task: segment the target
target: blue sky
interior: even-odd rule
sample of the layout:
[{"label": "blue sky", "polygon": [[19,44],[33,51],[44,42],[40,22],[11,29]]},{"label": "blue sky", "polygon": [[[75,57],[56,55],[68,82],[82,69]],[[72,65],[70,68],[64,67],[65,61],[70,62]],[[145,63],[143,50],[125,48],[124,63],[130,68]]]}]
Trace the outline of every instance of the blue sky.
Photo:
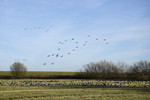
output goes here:
[{"label": "blue sky", "polygon": [[[150,60],[150,10],[150,0],[0,0],[0,66],[0,71],[9,71],[10,66],[13,62],[18,61],[24,63],[27,67],[29,71],[77,71],[82,68],[82,66],[91,62],[96,62],[102,60],[106,60],[115,62],[122,61],[131,64],[140,60]],[[52,55],[52,54],[56,55],[54,56],[47,57],[47,55]],[[57,53],[60,56],[56,57]],[[53,66],[50,64],[54,62]],[[84,47],[83,44],[87,44]],[[57,43],[60,42],[64,44]],[[74,40],[70,39],[74,38]],[[46,63],[46,65],[42,64]]]}]

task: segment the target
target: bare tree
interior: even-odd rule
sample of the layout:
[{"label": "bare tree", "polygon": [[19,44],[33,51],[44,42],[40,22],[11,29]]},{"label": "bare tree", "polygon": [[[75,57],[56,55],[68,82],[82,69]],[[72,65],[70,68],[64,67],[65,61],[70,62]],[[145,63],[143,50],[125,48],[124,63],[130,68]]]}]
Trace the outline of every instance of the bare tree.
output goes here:
[{"label": "bare tree", "polygon": [[128,71],[128,74],[129,78],[140,80],[148,80],[149,79],[150,81],[150,62],[148,61],[140,61],[138,62],[134,64],[132,64],[134,65],[130,67]]},{"label": "bare tree", "polygon": [[92,63],[85,65],[84,64],[84,68],[82,72],[84,72],[87,77],[95,78],[110,79],[116,79],[120,78],[120,74],[124,72],[123,71],[122,69],[117,67],[115,64],[110,61],[109,61],[103,60],[105,61],[101,61],[96,63]]},{"label": "bare tree", "polygon": [[25,65],[19,62],[14,62],[10,67],[10,71],[12,76],[15,78],[21,78],[25,77],[27,73],[27,68],[24,66]]}]

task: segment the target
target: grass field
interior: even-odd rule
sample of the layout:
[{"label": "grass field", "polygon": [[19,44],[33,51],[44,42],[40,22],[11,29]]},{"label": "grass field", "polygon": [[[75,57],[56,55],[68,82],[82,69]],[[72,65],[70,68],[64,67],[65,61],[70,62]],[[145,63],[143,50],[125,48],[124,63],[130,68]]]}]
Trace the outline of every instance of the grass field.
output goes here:
[{"label": "grass field", "polygon": [[[0,79],[0,100],[150,100],[150,81],[126,81],[100,80],[92,80],[72,79]],[[28,75],[73,75],[77,72],[39,72],[35,71],[37,72],[28,72]],[[2,71],[0,71],[0,75],[10,75],[10,72]]]},{"label": "grass field", "polygon": [[[28,70],[27,75],[73,75],[78,72],[55,72],[41,71],[29,71]],[[0,71],[0,75],[10,75],[12,74],[8,71]]]},{"label": "grass field", "polygon": [[130,88],[126,89],[116,88],[64,88],[58,87],[53,88],[49,87],[20,87],[16,86],[10,87],[12,86],[6,87],[2,86],[1,88],[0,86],[0,100],[16,100],[14,99],[21,100],[150,100],[150,92],[142,88],[141,89],[135,88],[136,89]]},{"label": "grass field", "polygon": [[[65,85],[61,85],[39,86],[0,86],[0,100],[150,100],[150,84],[148,84],[148,87],[144,87],[140,85],[144,83],[149,83],[149,81],[145,82],[137,82],[131,81],[129,82],[133,84],[137,83],[141,84],[136,86],[137,87],[110,87],[104,86],[106,87],[98,86],[88,86],[90,85],[84,86],[73,86],[75,85],[69,86]],[[56,79],[51,82],[52,84],[61,83],[67,83],[71,82],[76,83],[82,83],[80,82],[86,83],[93,82],[93,83],[97,82],[97,80],[83,80],[65,79]],[[25,79],[18,79],[14,80],[12,79],[10,80],[0,80],[0,82],[2,82],[6,83],[6,82],[10,83],[11,81],[15,82],[15,81],[19,83],[25,81],[40,82],[47,81],[51,81],[53,80],[32,79],[33,80]],[[101,83],[105,82],[106,83],[112,83],[117,81],[99,81]],[[124,81],[123,81],[121,82],[126,82]]]}]

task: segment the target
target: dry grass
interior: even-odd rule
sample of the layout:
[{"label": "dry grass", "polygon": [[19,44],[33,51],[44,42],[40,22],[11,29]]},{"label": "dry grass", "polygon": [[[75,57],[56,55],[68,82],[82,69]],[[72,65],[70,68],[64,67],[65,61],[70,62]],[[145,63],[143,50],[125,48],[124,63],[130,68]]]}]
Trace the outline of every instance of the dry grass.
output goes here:
[{"label": "dry grass", "polygon": [[[0,100],[39,100],[150,100],[150,88],[139,87],[133,88],[120,88],[96,87],[92,87],[86,86],[88,87],[78,86],[39,86],[0,86]],[[61,81],[69,81],[67,80],[58,80]],[[9,80],[4,80],[7,81],[11,81]],[[20,80],[15,80],[18,81]]]}]

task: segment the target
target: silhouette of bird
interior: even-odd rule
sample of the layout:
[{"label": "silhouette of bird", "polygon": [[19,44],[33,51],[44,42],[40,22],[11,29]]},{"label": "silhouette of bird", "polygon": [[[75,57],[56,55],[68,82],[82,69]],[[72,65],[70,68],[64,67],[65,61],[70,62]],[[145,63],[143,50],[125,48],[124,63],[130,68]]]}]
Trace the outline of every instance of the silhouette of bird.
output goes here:
[{"label": "silhouette of bird", "polygon": [[60,56],[63,57],[63,56],[64,55]]},{"label": "silhouette of bird", "polygon": [[67,40],[64,41],[67,42]]},{"label": "silhouette of bird", "polygon": [[61,42],[62,41],[58,42],[60,45]]},{"label": "silhouette of bird", "polygon": [[60,50],[60,48],[57,49]]},{"label": "silhouette of bird", "polygon": [[27,28],[27,27],[23,29],[25,30],[29,29]]},{"label": "silhouette of bird", "polygon": [[55,62],[51,63],[51,65],[55,64],[53,63]]},{"label": "silhouette of bird", "polygon": [[76,45],[78,42],[75,42]]},{"label": "silhouette of bird", "polygon": [[73,40],[74,40],[74,38],[70,39]]},{"label": "silhouette of bird", "polygon": [[60,55],[58,54],[55,56],[58,57]]},{"label": "silhouette of bird", "polygon": [[50,55],[46,56],[49,57],[50,57]]},{"label": "silhouette of bird", "polygon": [[71,50],[74,51],[75,51],[75,49]]},{"label": "silhouette of bird", "polygon": [[84,47],[86,44],[83,44]]},{"label": "silhouette of bird", "polygon": [[75,47],[78,48],[78,46]]},{"label": "silhouette of bird", "polygon": [[103,40],[106,41],[106,39]]},{"label": "silhouette of bird", "polygon": [[84,42],[87,43],[87,41]]},{"label": "silhouette of bird", "polygon": [[106,44],[108,44],[107,42]]},{"label": "silhouette of bird", "polygon": [[54,56],[54,54],[50,55],[53,56]]},{"label": "silhouette of bird", "polygon": [[69,52],[68,54],[70,54]]},{"label": "silhouette of bird", "polygon": [[87,36],[90,37],[90,35]]},{"label": "silhouette of bird", "polygon": [[95,39],[98,40],[98,38]]},{"label": "silhouette of bird", "polygon": [[42,64],[45,65],[46,65],[46,63]]}]

